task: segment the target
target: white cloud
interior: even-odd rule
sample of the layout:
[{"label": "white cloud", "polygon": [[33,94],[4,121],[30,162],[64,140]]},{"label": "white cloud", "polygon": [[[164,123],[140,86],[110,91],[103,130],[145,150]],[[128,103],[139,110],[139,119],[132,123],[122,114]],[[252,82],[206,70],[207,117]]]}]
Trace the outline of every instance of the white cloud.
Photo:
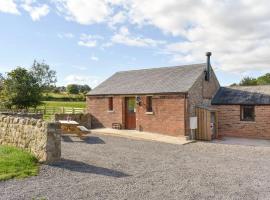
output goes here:
[{"label": "white cloud", "polygon": [[152,38],[136,37],[132,36],[129,31],[127,27],[121,27],[118,33],[117,33],[112,37],[111,42],[114,43],[123,44],[128,46],[143,47],[155,47],[161,44],[165,44],[167,42],[163,41],[157,40],[150,39]]},{"label": "white cloud", "polygon": [[99,61],[99,58],[93,55],[92,55],[90,59],[94,61]]},{"label": "white cloud", "polygon": [[92,1],[86,0],[55,0],[58,9],[66,18],[68,20],[74,21],[84,25],[88,25],[90,24],[103,22],[109,15],[111,12],[110,8],[108,4],[105,0],[90,0]]},{"label": "white cloud", "polygon": [[87,84],[92,87],[96,87],[102,80],[100,77],[94,76],[77,75],[72,75],[74,74],[66,76],[65,81],[66,84],[79,84],[84,85],[82,84]]},{"label": "white cloud", "polygon": [[41,19],[39,18],[46,16],[50,11],[50,10],[49,6],[45,4],[35,6],[32,4],[36,2],[35,1],[29,0],[25,0],[24,4],[21,5],[24,10],[28,12],[33,21],[37,21]]},{"label": "white cloud", "polygon": [[74,34],[70,33],[58,33],[57,35],[60,39],[64,39],[65,38],[70,39],[74,38]]},{"label": "white cloud", "polygon": [[119,24],[123,24],[127,19],[126,13],[122,11],[119,11],[119,12],[115,14],[115,15],[111,17],[108,23],[109,26],[113,28],[115,28],[115,25]]},{"label": "white cloud", "polygon": [[98,40],[103,40],[103,37],[98,35],[93,35],[81,34],[80,39],[78,43],[79,46],[92,47],[96,47],[98,43]]},{"label": "white cloud", "polygon": [[19,15],[20,13],[17,8],[17,6],[15,2],[13,1],[15,0],[0,0],[0,12],[8,13],[13,14]]},{"label": "white cloud", "polygon": [[78,44],[80,46],[91,47],[89,48],[93,47],[96,47],[97,43],[97,41],[95,40],[91,41],[79,41]]},{"label": "white cloud", "polygon": [[208,0],[170,0],[166,1],[160,0],[131,0],[128,9],[131,22],[140,26],[149,25],[157,27],[166,34],[170,34],[176,37],[181,37],[178,42],[168,45],[166,51],[172,55],[175,62],[187,63],[204,62],[205,58],[203,54],[207,51],[213,51],[213,59],[222,70],[229,71],[241,72],[249,70],[263,70],[270,69],[270,11],[269,13],[270,2],[266,0],[257,1],[249,0],[224,1]]}]

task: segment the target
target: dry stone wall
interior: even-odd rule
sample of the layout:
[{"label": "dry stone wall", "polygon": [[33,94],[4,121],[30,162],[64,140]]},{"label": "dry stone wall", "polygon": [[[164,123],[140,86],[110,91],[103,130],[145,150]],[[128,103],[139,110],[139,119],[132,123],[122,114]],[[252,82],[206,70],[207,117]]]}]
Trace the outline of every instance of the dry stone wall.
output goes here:
[{"label": "dry stone wall", "polygon": [[49,123],[39,119],[15,117],[12,116],[0,115],[0,145],[7,145],[14,146],[25,149],[35,155],[40,162],[51,163],[51,162],[59,160],[61,156],[61,138],[60,125],[57,123]]},{"label": "dry stone wall", "polygon": [[38,119],[43,119],[43,114],[39,113],[21,113],[5,112],[1,112],[0,115],[3,115],[17,117],[24,117]]}]

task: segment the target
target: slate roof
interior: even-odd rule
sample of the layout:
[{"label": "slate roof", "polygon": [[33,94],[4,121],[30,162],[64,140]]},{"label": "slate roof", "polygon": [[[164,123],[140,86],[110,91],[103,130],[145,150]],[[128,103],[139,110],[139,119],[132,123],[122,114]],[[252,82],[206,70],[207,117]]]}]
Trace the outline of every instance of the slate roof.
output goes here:
[{"label": "slate roof", "polygon": [[140,94],[146,94],[169,93],[182,93],[187,92],[194,83],[203,72],[206,68],[206,64],[205,64],[183,65],[185,66],[167,67],[158,68],[135,70],[118,72],[106,80],[87,94],[89,95],[113,95]]},{"label": "slate roof", "polygon": [[243,86],[225,87],[221,87],[213,99],[212,102],[213,105],[244,105],[242,104],[251,105],[270,105],[270,85],[265,85],[261,86]]}]

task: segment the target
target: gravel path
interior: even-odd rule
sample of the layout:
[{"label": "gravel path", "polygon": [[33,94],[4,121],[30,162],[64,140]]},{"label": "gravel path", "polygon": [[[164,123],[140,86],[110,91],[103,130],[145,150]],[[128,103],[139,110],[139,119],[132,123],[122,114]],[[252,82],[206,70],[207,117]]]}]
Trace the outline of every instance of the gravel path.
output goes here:
[{"label": "gravel path", "polygon": [[18,180],[12,180],[0,183],[0,199],[6,200],[11,199],[49,199],[53,200],[62,199],[66,200],[71,199],[152,199],[156,200],[171,199],[242,199],[247,200],[252,199],[270,199],[270,147],[255,147],[207,143],[199,142],[181,146],[155,142],[139,141],[116,137],[100,135],[92,135],[83,142],[76,138],[64,137],[62,145],[62,161],[51,165],[42,165],[39,176]]}]

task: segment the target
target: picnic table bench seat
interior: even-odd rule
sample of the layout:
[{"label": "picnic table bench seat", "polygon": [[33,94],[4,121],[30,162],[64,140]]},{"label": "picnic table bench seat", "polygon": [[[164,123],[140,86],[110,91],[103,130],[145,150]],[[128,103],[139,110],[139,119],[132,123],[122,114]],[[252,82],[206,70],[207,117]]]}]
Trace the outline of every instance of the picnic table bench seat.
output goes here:
[{"label": "picnic table bench seat", "polygon": [[83,126],[77,126],[77,129],[76,134],[81,138],[83,138],[83,136],[91,132],[90,131],[90,130]]},{"label": "picnic table bench seat", "polygon": [[86,134],[90,132],[90,130],[83,126],[77,126],[78,129],[82,132],[86,133]]}]

